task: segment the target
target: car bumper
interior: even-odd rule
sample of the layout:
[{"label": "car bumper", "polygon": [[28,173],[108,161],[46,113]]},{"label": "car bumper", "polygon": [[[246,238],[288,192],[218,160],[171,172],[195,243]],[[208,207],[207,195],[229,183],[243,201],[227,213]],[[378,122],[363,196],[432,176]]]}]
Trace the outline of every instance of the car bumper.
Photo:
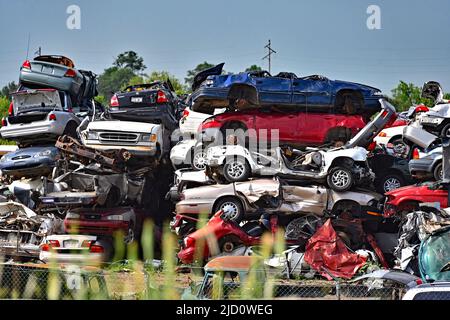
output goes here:
[{"label": "car bumper", "polygon": [[104,253],[94,253],[84,252],[87,250],[79,250],[78,249],[79,253],[61,253],[49,251],[41,251],[39,255],[40,260],[46,263],[55,263],[72,264],[93,265],[97,265],[101,264],[104,260]]},{"label": "car bumper", "polygon": [[63,134],[65,128],[54,121],[49,121],[39,121],[30,123],[20,124],[12,124],[5,126],[0,129],[0,133],[3,139],[11,139],[13,140],[18,137],[37,136],[34,138],[39,138],[39,135],[46,135],[59,136]]},{"label": "car bumper", "polygon": [[35,84],[39,84],[40,86],[56,88],[59,90],[71,92],[69,93],[73,94],[77,94],[82,84],[83,80],[78,76],[74,78],[72,77],[65,77],[53,76],[49,74],[41,73],[33,71],[29,71],[22,68],[20,72],[20,82],[25,83]]},{"label": "car bumper", "polygon": [[67,233],[87,234],[92,235],[113,235],[117,231],[122,230],[126,233],[128,231],[129,223],[126,221],[91,221],[71,219],[65,221],[65,229]]},{"label": "car bumper", "polygon": [[413,160],[410,160],[409,164],[409,168],[410,172],[413,177],[421,176],[423,175],[430,176],[432,175],[433,167],[435,163],[435,161],[431,159],[417,159]]},{"label": "car bumper", "polygon": [[144,145],[135,144],[131,145],[124,143],[111,144],[107,144],[103,143],[98,140],[86,140],[82,142],[86,146],[94,149],[108,151],[125,149],[134,155],[143,156],[154,156],[158,154],[158,149],[155,143]]}]

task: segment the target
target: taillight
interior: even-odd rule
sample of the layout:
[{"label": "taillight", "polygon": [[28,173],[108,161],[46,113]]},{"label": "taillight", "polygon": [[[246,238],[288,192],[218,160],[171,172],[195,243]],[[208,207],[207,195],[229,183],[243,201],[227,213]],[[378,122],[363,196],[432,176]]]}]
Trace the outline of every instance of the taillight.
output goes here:
[{"label": "taillight", "polygon": [[91,240],[84,240],[81,245],[81,247],[86,248],[90,248],[91,245],[93,241]]},{"label": "taillight", "polygon": [[22,68],[31,70],[31,64],[29,60],[25,60],[23,64],[22,63]]},{"label": "taillight", "polygon": [[48,251],[53,248],[60,247],[60,244],[58,240],[49,240],[48,243],[46,243],[41,246],[41,250],[44,251]]},{"label": "taillight", "polygon": [[119,107],[119,102],[117,97],[118,96],[114,94],[111,98],[110,102],[110,106],[113,107]]},{"label": "taillight", "polygon": [[103,253],[104,251],[104,250],[103,246],[99,245],[91,245],[90,248],[90,252],[93,253]]},{"label": "taillight", "polygon": [[186,109],[184,109],[182,116],[183,118],[188,116],[189,115],[189,111]]},{"label": "taillight", "polygon": [[371,142],[367,149],[368,151],[372,151],[375,150],[376,146],[376,142]]},{"label": "taillight", "polygon": [[168,102],[168,100],[164,92],[160,90],[157,93],[157,103],[164,103]]},{"label": "taillight", "polygon": [[184,239],[184,244],[185,248],[194,247],[195,245],[195,239],[191,237],[190,238],[189,236]]},{"label": "taillight", "polygon": [[419,151],[417,148],[414,148],[412,156],[413,159],[418,159],[420,158]]},{"label": "taillight", "polygon": [[2,118],[2,120],[1,125],[4,126],[2,127],[7,126],[7,122],[5,118]]},{"label": "taillight", "polygon": [[220,128],[222,125],[222,123],[218,121],[214,118],[209,118],[203,122],[199,128],[200,128],[200,130],[211,128]]},{"label": "taillight", "polygon": [[65,74],[64,77],[69,77],[74,78],[76,76],[76,72],[72,69],[68,69]]},{"label": "taillight", "polygon": [[9,116],[12,116],[13,114],[13,102],[11,102],[9,106],[8,112]]},{"label": "taillight", "polygon": [[57,119],[55,114],[51,113],[49,116],[49,120],[52,121],[56,121]]}]

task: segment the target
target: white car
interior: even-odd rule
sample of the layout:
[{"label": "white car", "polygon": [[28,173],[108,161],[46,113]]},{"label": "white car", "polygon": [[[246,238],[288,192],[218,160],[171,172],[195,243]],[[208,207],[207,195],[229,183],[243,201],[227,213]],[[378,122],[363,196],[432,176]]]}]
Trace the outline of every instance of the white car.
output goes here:
[{"label": "white car", "polygon": [[[202,122],[212,116],[209,114],[194,111],[187,107],[183,112],[182,117],[179,122],[179,126],[180,130],[183,135],[197,135],[198,129]],[[227,109],[222,108],[218,109],[215,109],[214,114],[215,115],[222,113]]]},{"label": "white car", "polygon": [[373,139],[395,115],[395,107],[381,99],[382,111],[354,137],[342,147],[331,149],[307,148],[306,152],[278,147],[265,154],[260,152],[251,151],[241,145],[214,146],[209,148],[207,152],[207,173],[212,177],[222,177],[229,182],[246,181],[251,175],[278,175],[288,179],[307,180],[318,182],[326,182],[330,188],[336,191],[346,191],[355,185],[373,180],[374,176],[367,164],[367,156],[368,152],[365,148],[371,143]]},{"label": "white car", "polygon": [[419,285],[408,290],[403,297],[403,300],[450,300],[450,282],[436,282],[432,283],[428,283]]},{"label": "white car", "polygon": [[62,235],[52,235],[45,238],[40,247],[39,259],[46,263],[65,263],[91,265],[98,265],[107,260],[111,251],[111,245],[105,241],[99,240],[97,236],[85,235],[74,235],[64,234]]},{"label": "white car", "polygon": [[168,136],[163,126],[159,124],[155,124],[139,122],[107,120],[90,121],[85,130],[81,131],[81,138],[82,142],[85,146],[100,150],[116,150],[125,149],[134,155],[145,156],[154,156],[161,157],[168,150],[170,143]]},{"label": "white car", "polygon": [[[384,129],[374,138],[374,142],[379,146],[381,146],[387,149],[391,149],[392,148],[395,153],[401,153],[405,152],[405,148],[408,146],[403,142],[403,131],[406,126],[399,126],[391,127]],[[392,144],[392,147],[390,148],[389,144]]]},{"label": "white car", "polygon": [[190,139],[188,140],[183,140],[177,143],[171,150],[170,155],[170,159],[175,169],[186,167],[190,167],[194,170],[204,170],[206,167],[205,158],[206,154],[205,154],[204,150],[195,148],[197,141],[196,139]]}]

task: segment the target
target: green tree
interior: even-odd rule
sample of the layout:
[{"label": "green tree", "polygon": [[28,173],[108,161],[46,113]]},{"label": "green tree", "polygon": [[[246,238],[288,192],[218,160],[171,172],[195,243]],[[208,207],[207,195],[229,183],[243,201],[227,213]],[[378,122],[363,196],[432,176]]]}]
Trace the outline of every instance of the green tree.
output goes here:
[{"label": "green tree", "polygon": [[178,95],[186,93],[187,89],[181,82],[180,80],[173,75],[166,71],[154,71],[148,75],[148,82],[159,81],[157,80],[164,81],[170,80],[171,83],[175,91]]},{"label": "green tree", "polygon": [[8,116],[8,112],[10,103],[10,100],[5,96],[0,96],[0,118],[3,117]]},{"label": "green tree", "polygon": [[392,90],[392,102],[397,109],[397,111],[402,111],[406,110],[413,105],[418,104],[424,104],[430,107],[433,106],[433,102],[429,99],[423,98],[421,96],[422,89],[419,87],[411,83],[406,83],[401,80],[398,86]]},{"label": "green tree", "polygon": [[17,91],[17,90],[19,86],[13,81],[11,82],[10,82],[5,86],[1,89],[0,94],[2,96],[9,97],[7,98],[11,99],[11,93]]},{"label": "green tree", "polygon": [[119,54],[115,61],[114,61],[113,65],[119,68],[125,68],[129,69],[135,73],[139,73],[143,72],[146,68],[144,64],[143,58],[139,56],[136,52],[132,51],[126,51],[126,52]]},{"label": "green tree", "polygon": [[186,85],[189,87],[187,88],[191,88],[193,81],[194,78],[196,74],[204,70],[216,66],[213,64],[211,64],[205,61],[202,63],[201,63],[194,68],[195,69],[189,70],[187,71],[187,75],[185,79],[184,78]]},{"label": "green tree", "polygon": [[120,68],[116,66],[106,69],[98,78],[99,82],[98,87],[99,94],[105,97],[108,102],[114,92],[116,92],[124,88],[130,81],[135,75],[131,69],[127,68]]},{"label": "green tree", "polygon": [[262,71],[262,68],[259,66],[255,65],[251,65],[251,66],[245,69],[245,72],[258,71]]}]

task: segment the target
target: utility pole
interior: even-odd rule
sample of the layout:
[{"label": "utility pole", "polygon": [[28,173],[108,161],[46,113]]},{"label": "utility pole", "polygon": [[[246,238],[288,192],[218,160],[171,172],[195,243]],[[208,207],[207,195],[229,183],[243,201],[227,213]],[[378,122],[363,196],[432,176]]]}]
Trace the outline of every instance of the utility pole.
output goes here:
[{"label": "utility pole", "polygon": [[41,46],[39,46],[38,50],[34,53],[35,55],[40,56],[41,56],[41,51],[42,53]]},{"label": "utility pole", "polygon": [[267,48],[268,50],[268,54],[261,59],[265,60],[263,59],[268,59],[269,68],[268,68],[269,73],[271,73],[271,56],[273,53],[277,53],[276,51],[272,49],[271,45],[271,41],[269,38],[268,43],[264,48]]}]

